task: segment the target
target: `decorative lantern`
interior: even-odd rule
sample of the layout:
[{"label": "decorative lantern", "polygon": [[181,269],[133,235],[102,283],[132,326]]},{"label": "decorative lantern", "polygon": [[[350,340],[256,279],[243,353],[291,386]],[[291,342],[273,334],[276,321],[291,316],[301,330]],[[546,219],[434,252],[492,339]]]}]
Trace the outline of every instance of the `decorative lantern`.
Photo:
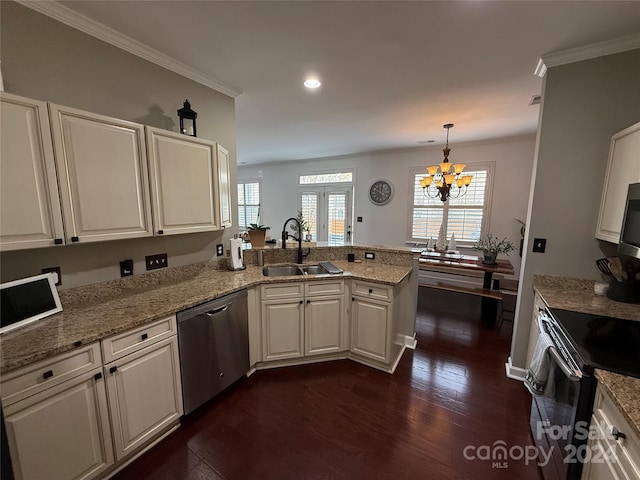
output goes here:
[{"label": "decorative lantern", "polygon": [[176,110],[179,117],[179,122],[180,132],[184,134],[196,137],[196,124],[197,112],[191,109],[191,106],[188,100],[184,100],[183,108]]}]

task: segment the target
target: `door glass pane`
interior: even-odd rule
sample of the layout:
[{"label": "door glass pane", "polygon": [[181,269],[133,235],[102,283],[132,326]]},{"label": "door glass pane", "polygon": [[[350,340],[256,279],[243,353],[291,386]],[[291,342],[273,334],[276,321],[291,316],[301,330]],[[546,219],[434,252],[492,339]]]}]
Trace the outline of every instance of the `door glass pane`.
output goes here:
[{"label": "door glass pane", "polygon": [[328,193],[327,198],[328,228],[328,245],[339,245],[344,244],[347,240],[346,235],[347,229],[346,220],[347,195],[344,193]]},{"label": "door glass pane", "polygon": [[301,193],[301,209],[304,217],[307,222],[312,239],[312,241],[317,241],[318,233],[318,194],[316,193]]}]

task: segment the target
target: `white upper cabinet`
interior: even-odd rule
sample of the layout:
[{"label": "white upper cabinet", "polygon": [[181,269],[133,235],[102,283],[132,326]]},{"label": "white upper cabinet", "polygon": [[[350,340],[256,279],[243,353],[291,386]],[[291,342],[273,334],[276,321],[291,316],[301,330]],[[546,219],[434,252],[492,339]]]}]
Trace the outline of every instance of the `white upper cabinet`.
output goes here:
[{"label": "white upper cabinet", "polygon": [[138,124],[56,105],[50,104],[51,123],[55,150],[67,242],[87,242],[153,236],[149,195],[146,153],[144,146],[144,127]]},{"label": "white upper cabinet", "polygon": [[163,235],[202,232],[220,229],[219,203],[217,178],[218,174],[217,149],[215,142],[151,127],[146,127],[147,145],[149,159],[150,179],[155,233]]},{"label": "white upper cabinet", "polygon": [[1,137],[0,142],[0,245],[1,251],[53,246],[64,243],[64,234],[48,114],[47,103],[0,92]]},{"label": "white upper cabinet", "polygon": [[218,144],[217,145],[218,177],[219,194],[220,216],[220,224],[221,228],[227,228],[232,226],[231,182],[230,177],[229,153],[225,148]]},{"label": "white upper cabinet", "polygon": [[619,243],[620,233],[625,207],[628,185],[632,183],[640,182],[640,122],[639,122],[616,134],[612,138],[609,155],[596,231],[596,238],[614,243]]}]

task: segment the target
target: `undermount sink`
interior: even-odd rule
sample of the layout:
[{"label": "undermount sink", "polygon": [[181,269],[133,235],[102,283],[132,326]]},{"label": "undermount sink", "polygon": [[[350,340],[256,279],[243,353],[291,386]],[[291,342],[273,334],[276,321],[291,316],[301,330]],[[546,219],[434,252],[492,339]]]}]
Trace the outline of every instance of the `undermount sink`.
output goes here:
[{"label": "undermount sink", "polygon": [[326,274],[330,272],[321,265],[315,265],[312,264],[308,265],[272,265],[263,267],[263,276],[284,276],[307,275],[311,275]]}]

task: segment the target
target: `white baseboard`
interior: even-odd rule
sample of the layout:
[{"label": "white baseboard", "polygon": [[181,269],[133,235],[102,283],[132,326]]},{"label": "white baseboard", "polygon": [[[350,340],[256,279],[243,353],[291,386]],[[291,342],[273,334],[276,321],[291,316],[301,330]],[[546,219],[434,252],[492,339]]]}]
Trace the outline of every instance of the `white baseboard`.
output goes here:
[{"label": "white baseboard", "polygon": [[417,346],[416,334],[414,332],[413,336],[405,336],[404,343],[405,347],[406,347],[410,349],[415,350]]},{"label": "white baseboard", "polygon": [[511,357],[509,357],[507,363],[505,363],[506,377],[510,378],[515,380],[524,381],[525,377],[526,370],[524,368],[518,367],[513,366]]}]

